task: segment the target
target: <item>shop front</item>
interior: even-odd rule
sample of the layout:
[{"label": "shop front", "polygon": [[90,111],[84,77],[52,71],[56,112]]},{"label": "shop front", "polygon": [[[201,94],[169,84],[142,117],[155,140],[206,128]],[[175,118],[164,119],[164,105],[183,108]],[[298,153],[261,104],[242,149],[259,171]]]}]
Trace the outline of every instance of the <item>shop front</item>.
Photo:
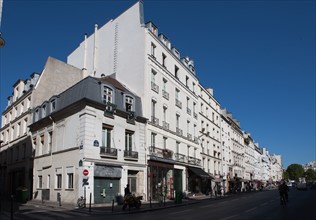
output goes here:
[{"label": "shop front", "polygon": [[174,169],[174,165],[172,164],[155,161],[148,161],[148,173],[147,171],[148,177],[147,181],[148,187],[148,194],[147,192],[148,198],[146,199],[158,200],[162,200],[163,198],[174,199],[174,194],[175,188],[176,186],[177,190],[182,190],[181,184],[179,184],[179,179],[181,178],[182,180],[182,175],[180,171]]},{"label": "shop front", "polygon": [[212,177],[203,170],[201,168],[195,167],[191,167],[189,166],[187,170],[188,170],[188,186],[189,192],[194,193],[200,193],[207,194],[211,191],[212,185]]},{"label": "shop front", "polygon": [[122,173],[122,168],[120,167],[116,167],[105,165],[95,165],[94,170],[94,188],[93,192],[94,198],[94,204],[111,203],[113,199],[115,201],[116,201],[120,191],[120,181]]}]

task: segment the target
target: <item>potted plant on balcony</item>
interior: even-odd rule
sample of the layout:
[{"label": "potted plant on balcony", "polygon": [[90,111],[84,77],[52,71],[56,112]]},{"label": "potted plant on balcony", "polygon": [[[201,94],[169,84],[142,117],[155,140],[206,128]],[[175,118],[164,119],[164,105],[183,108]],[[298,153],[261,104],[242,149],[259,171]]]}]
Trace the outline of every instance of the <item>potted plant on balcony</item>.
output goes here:
[{"label": "potted plant on balcony", "polygon": [[171,150],[167,149],[163,149],[162,151],[164,159],[165,158],[171,159],[173,154],[173,152]]}]

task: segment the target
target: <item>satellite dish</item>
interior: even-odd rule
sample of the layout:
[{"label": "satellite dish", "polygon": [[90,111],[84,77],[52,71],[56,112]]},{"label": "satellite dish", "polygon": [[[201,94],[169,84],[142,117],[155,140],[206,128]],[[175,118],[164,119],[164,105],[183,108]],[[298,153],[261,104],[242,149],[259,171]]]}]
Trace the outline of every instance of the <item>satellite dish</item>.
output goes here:
[{"label": "satellite dish", "polygon": [[0,35],[0,48],[4,47],[5,43],[5,41],[1,36],[1,32]]}]

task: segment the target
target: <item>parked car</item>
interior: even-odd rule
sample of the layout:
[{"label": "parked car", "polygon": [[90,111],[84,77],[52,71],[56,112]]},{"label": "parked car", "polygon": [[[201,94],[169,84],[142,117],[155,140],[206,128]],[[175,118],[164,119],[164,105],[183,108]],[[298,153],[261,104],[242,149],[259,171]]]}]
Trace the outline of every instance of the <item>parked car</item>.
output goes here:
[{"label": "parked car", "polygon": [[314,182],[312,183],[310,188],[312,189],[316,189],[316,182]]},{"label": "parked car", "polygon": [[292,182],[288,182],[287,185],[288,187],[292,187],[293,186]]},{"label": "parked car", "polygon": [[307,190],[307,187],[306,182],[299,182],[297,185],[297,189],[300,190]]}]

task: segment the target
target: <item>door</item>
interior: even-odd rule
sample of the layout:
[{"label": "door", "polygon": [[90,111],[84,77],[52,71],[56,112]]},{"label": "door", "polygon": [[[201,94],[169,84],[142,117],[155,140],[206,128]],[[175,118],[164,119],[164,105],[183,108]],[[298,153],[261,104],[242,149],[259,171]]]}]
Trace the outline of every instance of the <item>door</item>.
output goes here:
[{"label": "door", "polygon": [[94,203],[96,204],[107,203],[111,203],[113,199],[116,201],[116,197],[118,196],[120,183],[120,179],[100,178],[95,178],[94,181]]}]

